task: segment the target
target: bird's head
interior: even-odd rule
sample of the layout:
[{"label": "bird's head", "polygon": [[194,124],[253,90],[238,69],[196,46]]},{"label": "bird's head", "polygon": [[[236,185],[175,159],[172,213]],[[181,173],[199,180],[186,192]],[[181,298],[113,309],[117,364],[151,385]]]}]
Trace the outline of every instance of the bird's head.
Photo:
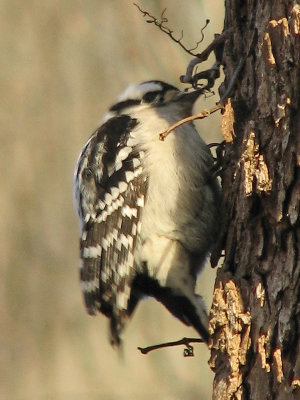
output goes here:
[{"label": "bird's head", "polygon": [[156,80],[148,81],[135,85],[130,85],[119,97],[117,103],[110,107],[109,112],[106,114],[105,119],[106,120],[114,116],[125,114],[130,114],[139,110],[147,108],[153,108],[174,107],[174,109],[184,117],[191,115],[193,106],[195,102],[201,93],[201,90],[192,91],[192,92],[181,91],[174,86],[164,82]]}]

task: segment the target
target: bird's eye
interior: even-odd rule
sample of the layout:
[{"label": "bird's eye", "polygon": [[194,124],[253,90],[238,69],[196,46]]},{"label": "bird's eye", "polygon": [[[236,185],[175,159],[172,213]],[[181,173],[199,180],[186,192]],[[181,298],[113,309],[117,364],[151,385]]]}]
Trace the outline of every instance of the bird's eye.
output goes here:
[{"label": "bird's eye", "polygon": [[157,91],[153,91],[145,94],[142,99],[142,102],[147,103],[159,103],[162,99],[161,92]]}]

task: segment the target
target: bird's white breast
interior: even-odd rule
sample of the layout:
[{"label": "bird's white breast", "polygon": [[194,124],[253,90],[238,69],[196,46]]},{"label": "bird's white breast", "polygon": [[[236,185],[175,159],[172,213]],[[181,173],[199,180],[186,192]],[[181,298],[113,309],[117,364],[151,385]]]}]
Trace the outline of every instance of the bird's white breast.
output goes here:
[{"label": "bird's white breast", "polygon": [[133,136],[139,148],[145,152],[143,163],[144,169],[149,178],[149,183],[146,203],[143,211],[141,236],[144,241],[153,235],[161,236],[180,241],[193,251],[199,251],[199,244],[204,242],[202,237],[207,229],[205,215],[201,212],[201,208],[208,196],[212,196],[211,189],[204,181],[208,175],[207,171],[211,168],[212,160],[205,144],[192,124],[186,124],[178,128],[163,141],[159,140],[159,133],[163,132],[180,119],[174,112],[170,113],[168,109],[158,108],[156,109],[144,109],[132,116],[137,118],[139,123],[133,132]]}]

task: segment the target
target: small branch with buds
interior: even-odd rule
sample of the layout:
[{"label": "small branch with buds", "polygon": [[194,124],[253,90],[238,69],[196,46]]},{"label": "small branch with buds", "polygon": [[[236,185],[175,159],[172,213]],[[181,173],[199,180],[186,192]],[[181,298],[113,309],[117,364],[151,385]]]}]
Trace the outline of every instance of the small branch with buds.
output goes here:
[{"label": "small branch with buds", "polygon": [[190,357],[194,356],[193,346],[190,345],[190,343],[203,343],[203,340],[199,338],[200,339],[192,338],[187,338],[185,337],[177,341],[163,343],[146,347],[145,348],[139,347],[138,346],[138,350],[140,350],[142,354],[147,354],[152,351],[155,350],[163,348],[176,346],[180,345],[184,345],[185,346],[184,353],[183,352],[184,357]]}]

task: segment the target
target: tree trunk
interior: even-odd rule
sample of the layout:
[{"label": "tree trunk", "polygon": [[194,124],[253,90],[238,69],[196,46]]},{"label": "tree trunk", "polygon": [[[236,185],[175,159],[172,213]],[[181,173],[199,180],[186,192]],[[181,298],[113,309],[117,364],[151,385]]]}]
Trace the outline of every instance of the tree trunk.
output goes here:
[{"label": "tree trunk", "polygon": [[227,141],[224,160],[227,162],[222,180],[224,195],[224,238],[225,258],[223,267],[218,271],[211,314],[212,351],[210,364],[215,372],[213,399],[249,399],[253,400],[280,399],[300,399],[300,225],[299,214],[300,180],[299,174],[300,158],[300,6],[298,0],[247,0],[225,0],[226,12],[224,30],[232,28],[232,34],[225,44],[223,60],[227,86],[240,61],[245,60],[224,115],[224,135]]}]

